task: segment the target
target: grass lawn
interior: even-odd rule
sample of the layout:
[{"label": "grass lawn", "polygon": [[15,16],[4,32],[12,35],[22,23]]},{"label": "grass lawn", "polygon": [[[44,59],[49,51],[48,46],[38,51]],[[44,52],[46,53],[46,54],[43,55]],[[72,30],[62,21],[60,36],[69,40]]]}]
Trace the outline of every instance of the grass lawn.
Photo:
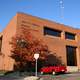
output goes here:
[{"label": "grass lawn", "polygon": [[0,71],[0,76],[3,76],[6,72],[7,71]]}]

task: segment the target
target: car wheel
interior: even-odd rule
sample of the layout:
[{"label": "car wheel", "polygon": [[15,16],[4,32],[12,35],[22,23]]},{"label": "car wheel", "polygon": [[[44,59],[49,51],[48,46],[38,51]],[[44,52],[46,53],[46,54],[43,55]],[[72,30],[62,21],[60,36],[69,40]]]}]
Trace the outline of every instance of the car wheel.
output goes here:
[{"label": "car wheel", "polygon": [[54,71],[51,73],[54,75],[57,73]]},{"label": "car wheel", "polygon": [[40,73],[43,74],[43,72]]}]

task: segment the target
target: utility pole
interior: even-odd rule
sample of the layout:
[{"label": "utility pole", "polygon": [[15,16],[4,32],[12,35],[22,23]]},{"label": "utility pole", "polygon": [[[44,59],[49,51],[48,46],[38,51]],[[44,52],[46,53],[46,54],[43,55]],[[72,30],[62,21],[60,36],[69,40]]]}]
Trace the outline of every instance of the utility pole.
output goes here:
[{"label": "utility pole", "polygon": [[64,0],[60,0],[59,2],[60,8],[60,16],[63,20],[64,16]]}]

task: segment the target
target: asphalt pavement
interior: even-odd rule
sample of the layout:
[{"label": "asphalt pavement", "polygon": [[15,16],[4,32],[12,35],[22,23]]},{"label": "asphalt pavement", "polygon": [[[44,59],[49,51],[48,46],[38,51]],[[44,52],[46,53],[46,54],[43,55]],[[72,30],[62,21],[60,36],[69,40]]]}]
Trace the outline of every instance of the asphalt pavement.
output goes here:
[{"label": "asphalt pavement", "polygon": [[[43,75],[37,75],[41,78],[43,79],[41,80],[80,80],[80,72],[76,72],[76,73],[62,74],[56,75],[50,75],[52,74],[48,75],[49,74]],[[16,75],[14,76],[4,76],[0,77],[0,80],[23,80],[24,78],[24,76],[20,76],[16,77]],[[25,75],[25,77],[26,77],[26,76]]]}]

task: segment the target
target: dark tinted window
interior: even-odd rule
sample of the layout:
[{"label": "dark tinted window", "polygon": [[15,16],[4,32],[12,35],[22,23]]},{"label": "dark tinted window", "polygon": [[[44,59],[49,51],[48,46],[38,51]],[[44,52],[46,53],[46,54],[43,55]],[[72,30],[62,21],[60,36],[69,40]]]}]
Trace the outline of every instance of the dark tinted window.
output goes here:
[{"label": "dark tinted window", "polygon": [[44,27],[44,35],[49,35],[59,37],[61,37],[61,31],[53,29],[46,27]]},{"label": "dark tinted window", "polygon": [[65,38],[68,39],[75,40],[75,34],[70,33],[66,32],[65,34]]},{"label": "dark tinted window", "polygon": [[70,66],[76,66],[77,65],[76,54],[76,47],[70,46],[66,46],[67,58],[67,65]]},{"label": "dark tinted window", "polygon": [[2,37],[0,37],[0,50],[1,52],[2,42]]}]

